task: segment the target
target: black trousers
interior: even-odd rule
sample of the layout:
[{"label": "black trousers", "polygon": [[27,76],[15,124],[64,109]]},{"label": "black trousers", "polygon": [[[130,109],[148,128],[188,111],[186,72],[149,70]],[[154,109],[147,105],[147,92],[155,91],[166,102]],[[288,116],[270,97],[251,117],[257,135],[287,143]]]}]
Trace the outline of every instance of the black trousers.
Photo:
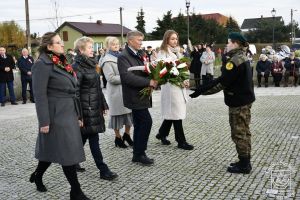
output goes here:
[{"label": "black trousers", "polygon": [[133,139],[133,152],[134,156],[138,156],[145,155],[145,151],[147,150],[147,145],[152,125],[152,119],[150,114],[147,108],[145,109],[132,109],[133,124],[134,128]]},{"label": "black trousers", "polygon": [[104,163],[103,158],[100,147],[99,140],[99,135],[97,134],[93,134],[95,135],[82,135],[83,145],[85,145],[86,141],[89,140],[89,144],[91,152],[97,167],[100,171],[100,173],[105,173],[110,170],[109,169],[106,163]]},{"label": "black trousers", "polygon": [[278,73],[273,73],[272,76],[273,76],[273,80],[275,84],[276,87],[279,87],[280,85],[280,83],[282,79],[282,74]]},{"label": "black trousers", "polygon": [[194,73],[195,86],[197,89],[200,85],[200,82],[201,78],[200,73]]},{"label": "black trousers", "polygon": [[32,84],[32,80],[31,79],[27,79],[23,77],[21,77],[22,89],[22,95],[23,101],[26,101],[27,99],[27,84],[29,84],[30,92],[30,100],[33,101],[34,99]]},{"label": "black trousers", "polygon": [[260,74],[257,74],[257,76],[258,84],[261,85],[261,78],[264,77],[265,81],[265,85],[268,85],[268,78],[270,74],[269,73],[265,73],[264,76]]},{"label": "black trousers", "polygon": [[173,123],[175,135],[175,139],[178,143],[179,144],[185,143],[186,141],[182,124],[182,120],[164,120],[159,130],[159,134],[163,137],[167,137],[169,134],[172,125]]}]

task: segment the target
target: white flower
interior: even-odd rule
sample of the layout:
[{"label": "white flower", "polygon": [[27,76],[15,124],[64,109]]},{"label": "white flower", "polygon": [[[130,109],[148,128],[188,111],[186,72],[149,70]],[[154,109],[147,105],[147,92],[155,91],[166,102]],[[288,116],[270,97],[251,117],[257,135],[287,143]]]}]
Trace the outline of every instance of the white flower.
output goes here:
[{"label": "white flower", "polygon": [[186,67],[188,65],[186,63],[182,63],[177,66],[178,69]]},{"label": "white flower", "polygon": [[176,67],[172,67],[170,71],[170,74],[172,74],[176,76],[180,75],[179,74],[179,72],[177,68]]}]

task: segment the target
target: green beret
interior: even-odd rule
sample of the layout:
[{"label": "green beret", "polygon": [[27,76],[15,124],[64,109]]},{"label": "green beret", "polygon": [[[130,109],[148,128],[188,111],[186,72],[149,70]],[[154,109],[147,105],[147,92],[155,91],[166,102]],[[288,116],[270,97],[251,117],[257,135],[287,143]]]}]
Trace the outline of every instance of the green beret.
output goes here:
[{"label": "green beret", "polygon": [[241,33],[237,32],[233,32],[229,33],[229,34],[228,38],[232,40],[236,40],[241,42],[242,43],[248,42],[247,41],[247,40]]}]

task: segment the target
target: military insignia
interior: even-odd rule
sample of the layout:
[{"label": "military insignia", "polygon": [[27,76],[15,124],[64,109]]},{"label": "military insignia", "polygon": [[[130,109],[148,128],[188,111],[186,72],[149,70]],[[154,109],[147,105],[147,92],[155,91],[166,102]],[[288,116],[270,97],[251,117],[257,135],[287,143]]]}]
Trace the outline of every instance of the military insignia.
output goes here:
[{"label": "military insignia", "polygon": [[226,65],[226,69],[229,70],[231,70],[233,67],[233,63],[232,62],[228,62]]}]

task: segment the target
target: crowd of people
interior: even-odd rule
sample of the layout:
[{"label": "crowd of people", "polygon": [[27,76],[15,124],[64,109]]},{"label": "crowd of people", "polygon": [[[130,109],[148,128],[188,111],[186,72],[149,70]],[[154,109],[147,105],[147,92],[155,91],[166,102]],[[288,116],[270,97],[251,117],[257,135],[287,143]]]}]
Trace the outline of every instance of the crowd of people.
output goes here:
[{"label": "crowd of people", "polygon": [[[194,98],[200,95],[209,95],[224,90],[225,103],[229,108],[229,121],[231,129],[231,137],[236,146],[239,161],[228,166],[227,171],[231,173],[249,174],[252,169],[251,161],[251,133],[249,128],[252,104],[255,100],[252,77],[253,73],[247,53],[248,42],[240,33],[230,33],[228,39],[228,43],[222,57],[221,77],[214,78],[214,63],[216,58],[212,45],[200,44],[193,47],[193,51],[189,52],[179,46],[179,34],[173,30],[169,30],[164,33],[162,44],[159,49],[153,49],[149,45],[146,50],[141,49],[144,34],[138,31],[130,31],[127,35],[127,42],[121,51],[118,37],[106,37],[105,44],[106,50],[100,48],[96,56],[93,50],[94,44],[92,38],[85,36],[77,39],[74,43],[74,49],[68,49],[65,55],[64,44],[59,35],[54,32],[49,32],[43,35],[39,51],[39,58],[35,61],[28,54],[28,49],[23,49],[17,65],[21,72],[23,104],[27,103],[27,84],[30,89],[30,101],[35,103],[39,128],[35,151],[35,157],[38,161],[37,167],[30,177],[30,182],[34,182],[38,191],[46,193],[47,189],[42,180],[45,172],[52,162],[60,164],[67,179],[71,186],[70,199],[89,199],[82,190],[76,174],[86,170],[79,165],[85,160],[84,144],[88,141],[94,161],[99,171],[101,179],[110,180],[115,180],[119,175],[111,170],[104,161],[99,142],[99,134],[106,131],[104,116],[108,113],[109,117],[108,128],[112,129],[115,134],[114,145],[119,148],[133,147],[132,162],[144,165],[150,165],[154,164],[154,159],[148,157],[146,153],[149,136],[152,128],[152,118],[148,109],[152,107],[152,97],[141,98],[140,91],[147,86],[153,89],[161,88],[160,97],[162,123],[155,137],[164,145],[171,145],[168,135],[173,124],[177,148],[185,150],[193,150],[194,146],[187,142],[184,132],[183,121],[186,117],[186,107],[188,99],[187,90],[191,84],[188,79],[183,81],[180,86],[169,83],[159,85],[157,80],[148,78],[148,74],[144,71],[129,71],[130,67],[143,65],[158,60],[176,61],[184,56],[193,58],[189,70],[194,74],[196,90],[190,96]],[[271,62],[266,55],[262,54],[256,66],[258,87],[261,87],[261,80],[263,77],[266,88],[270,74],[274,77],[275,86],[280,86],[280,82],[283,76],[285,86],[287,86],[289,76],[294,76],[294,85],[297,85],[300,63],[293,53],[283,60],[274,55]],[[9,90],[11,105],[17,105],[16,99],[13,88],[13,69],[17,66],[11,56],[7,55],[4,47],[0,47],[0,100],[1,106],[5,106],[5,98],[6,84]],[[102,88],[106,88],[106,97],[103,92]],[[133,138],[130,132],[133,126]],[[124,133],[120,132],[124,127]]]}]

